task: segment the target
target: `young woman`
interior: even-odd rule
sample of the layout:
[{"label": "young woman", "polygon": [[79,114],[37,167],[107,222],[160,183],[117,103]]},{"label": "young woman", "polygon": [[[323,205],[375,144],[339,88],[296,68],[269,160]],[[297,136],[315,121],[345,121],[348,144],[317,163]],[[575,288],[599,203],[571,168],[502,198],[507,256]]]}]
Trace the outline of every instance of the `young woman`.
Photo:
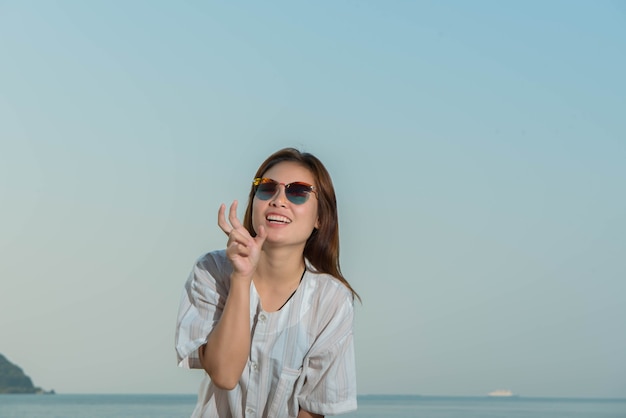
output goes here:
[{"label": "young woman", "polygon": [[237,201],[233,202],[226,217],[226,206],[221,204],[218,214],[218,225],[228,237],[226,249],[208,253],[197,261],[185,286],[178,317],[176,343],[179,366],[189,368],[203,368],[207,373],[199,391],[198,402],[192,417],[318,417],[356,410],[356,385],[353,337],[353,301],[357,295],[340,272],[338,222],[335,193],[330,176],[321,162],[313,155],[288,148],[274,153],[259,168],[253,180],[243,224],[237,217]]}]

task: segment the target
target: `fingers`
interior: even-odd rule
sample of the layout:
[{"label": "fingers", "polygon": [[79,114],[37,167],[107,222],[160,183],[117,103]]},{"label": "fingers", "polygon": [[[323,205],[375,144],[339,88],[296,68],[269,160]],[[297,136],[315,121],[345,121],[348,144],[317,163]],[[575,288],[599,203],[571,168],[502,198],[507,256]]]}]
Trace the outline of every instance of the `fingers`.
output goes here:
[{"label": "fingers", "polygon": [[267,235],[267,231],[264,227],[260,227],[257,236],[253,238],[249,232],[243,225],[237,216],[238,201],[234,200],[229,209],[228,217],[226,217],[226,208],[225,204],[221,204],[218,212],[218,224],[220,228],[228,237],[228,241],[226,247],[226,254],[232,265],[234,270],[238,274],[251,278],[256,268],[262,247]]},{"label": "fingers", "polygon": [[258,228],[257,234],[255,238],[254,238],[256,242],[259,246],[262,246],[267,236],[267,231],[263,225],[260,225]]},{"label": "fingers", "polygon": [[256,251],[257,245],[255,245],[255,240],[248,234],[247,230],[233,229],[229,235],[227,246],[227,256],[232,261],[236,258],[247,258],[252,256]]},{"label": "fingers", "polygon": [[268,233],[262,225],[259,229],[257,236],[254,239],[238,219],[237,214],[238,201],[234,200],[230,207],[227,221],[225,213],[226,209],[225,204],[221,204],[218,213],[218,225],[228,237],[227,248],[231,254],[236,254],[245,257],[251,254],[252,247],[256,245],[261,247]]},{"label": "fingers", "polygon": [[238,229],[242,227],[243,226],[237,217],[237,212],[238,202],[236,199],[232,204],[229,211],[229,220],[231,224],[234,229]]},{"label": "fingers", "polygon": [[218,212],[218,225],[227,236],[230,235],[231,232],[233,228],[229,225],[225,218],[225,204],[221,204],[219,209]]},{"label": "fingers", "polygon": [[250,255],[251,249],[250,243],[247,238],[242,236],[235,230],[233,230],[230,235],[227,245],[227,250],[233,255],[237,255],[242,257],[246,257]]},{"label": "fingers", "polygon": [[221,204],[218,213],[218,224],[225,234],[228,235],[235,229],[239,229],[243,227],[243,226],[237,217],[237,212],[238,202],[236,199],[231,205],[229,210],[228,221],[226,220],[225,213],[225,204]]}]

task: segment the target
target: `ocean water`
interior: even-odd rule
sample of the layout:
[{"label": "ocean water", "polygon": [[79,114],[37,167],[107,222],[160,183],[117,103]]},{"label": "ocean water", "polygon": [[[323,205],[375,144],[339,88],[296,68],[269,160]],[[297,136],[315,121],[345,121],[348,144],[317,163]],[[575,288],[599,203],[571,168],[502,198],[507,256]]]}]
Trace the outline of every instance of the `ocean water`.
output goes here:
[{"label": "ocean water", "polygon": [[[372,395],[359,397],[359,411],[340,416],[346,418],[490,418],[626,418],[626,399],[572,399],[526,398],[448,397]],[[196,395],[61,395],[0,395],[0,418],[182,418],[189,417],[195,404]]]},{"label": "ocean water", "polygon": [[395,396],[380,395],[376,396],[359,396],[359,407],[358,412],[341,415],[345,418],[463,418],[626,418],[626,399],[611,400],[607,399],[579,399],[533,398],[516,397],[508,398],[468,397]]}]

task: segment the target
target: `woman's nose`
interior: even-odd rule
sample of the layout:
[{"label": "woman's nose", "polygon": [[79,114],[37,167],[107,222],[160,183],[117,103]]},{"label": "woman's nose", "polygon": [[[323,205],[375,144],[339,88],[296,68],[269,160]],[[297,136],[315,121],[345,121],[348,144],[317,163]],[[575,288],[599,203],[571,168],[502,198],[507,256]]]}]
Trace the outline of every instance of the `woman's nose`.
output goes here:
[{"label": "woman's nose", "polygon": [[281,184],[277,186],[277,191],[273,197],[271,201],[271,205],[274,206],[278,206],[282,207],[286,206],[286,201],[287,201],[285,193],[285,186]]}]

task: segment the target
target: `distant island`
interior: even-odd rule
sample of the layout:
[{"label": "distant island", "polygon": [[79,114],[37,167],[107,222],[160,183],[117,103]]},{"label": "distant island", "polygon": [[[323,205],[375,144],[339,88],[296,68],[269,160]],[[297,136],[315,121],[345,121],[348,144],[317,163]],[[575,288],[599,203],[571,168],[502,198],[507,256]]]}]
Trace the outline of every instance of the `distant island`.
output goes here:
[{"label": "distant island", "polygon": [[54,390],[46,391],[33,385],[31,378],[24,374],[21,368],[7,360],[1,353],[0,356],[0,394],[55,394]]}]

